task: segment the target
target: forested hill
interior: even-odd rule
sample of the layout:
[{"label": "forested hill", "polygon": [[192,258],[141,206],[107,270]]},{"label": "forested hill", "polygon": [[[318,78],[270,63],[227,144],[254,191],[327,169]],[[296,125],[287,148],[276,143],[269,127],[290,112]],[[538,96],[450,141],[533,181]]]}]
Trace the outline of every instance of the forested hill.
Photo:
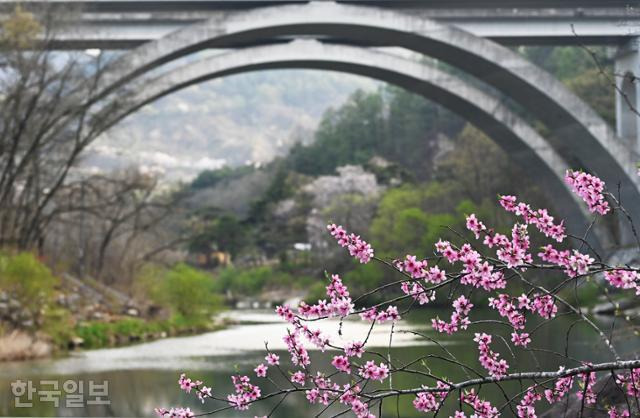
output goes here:
[{"label": "forested hill", "polygon": [[158,168],[165,172],[167,181],[192,178],[200,171],[228,165],[233,166],[242,165],[249,161],[265,163],[286,152],[295,141],[305,142],[311,138],[321,116],[328,107],[341,105],[355,89],[373,90],[377,84],[373,80],[344,74],[306,70],[273,70],[231,76],[190,87],[152,103],[130,117],[93,144],[93,149],[84,162],[84,167],[103,170],[130,165],[135,165]]}]

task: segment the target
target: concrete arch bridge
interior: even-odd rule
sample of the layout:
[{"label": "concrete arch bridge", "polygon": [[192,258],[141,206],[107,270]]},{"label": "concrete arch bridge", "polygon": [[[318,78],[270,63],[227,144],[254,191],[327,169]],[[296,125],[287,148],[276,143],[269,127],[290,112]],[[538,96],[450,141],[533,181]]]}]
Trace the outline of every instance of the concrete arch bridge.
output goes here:
[{"label": "concrete arch bridge", "polygon": [[[623,4],[611,0],[607,7],[597,7],[597,2],[547,1],[521,5],[530,16],[559,16],[554,24],[536,26],[529,36],[515,17],[504,12],[492,18],[514,23],[508,28],[503,25],[504,36],[481,33],[491,26],[492,16],[486,16],[484,30],[464,22],[465,13],[471,15],[479,9],[462,0],[451,0],[462,18],[439,19],[433,10],[418,14],[419,5],[407,10],[374,1],[253,2],[255,7],[210,12],[205,20],[198,19],[154,39],[145,40],[113,62],[101,85],[100,99],[107,101],[123,92],[140,91],[122,117],[151,100],[190,84],[226,74],[269,68],[321,68],[358,73],[397,84],[430,98],[461,114],[487,133],[539,179],[570,216],[583,226],[589,223],[581,207],[561,183],[559,177],[567,166],[583,168],[600,176],[610,185],[620,185],[620,198],[636,219],[640,219],[640,182],[636,173],[638,150],[637,116],[618,99],[618,123],[615,132],[592,109],[549,74],[499,43],[529,43],[538,41],[576,44],[574,29],[583,30],[588,41],[619,45],[618,69],[633,74],[639,64],[634,33],[611,29]],[[373,50],[376,46],[395,46],[429,56],[465,72],[490,88],[484,92],[432,68]],[[170,70],[162,74],[164,65],[206,49],[228,49],[229,66],[221,65],[223,55],[181,69],[185,77]],[[626,225],[607,229],[604,224],[593,240],[601,247],[629,244],[632,238]],[[548,134],[542,137],[503,103],[505,97],[547,128]],[[636,85],[628,78],[619,85],[634,101]],[[304,46],[290,40],[313,38],[328,45]],[[114,7],[116,3],[104,0],[85,3]],[[95,46],[88,37],[77,45]],[[599,16],[600,25],[593,25],[594,15]],[[98,7],[92,14],[101,15]],[[491,2],[509,4],[507,0]],[[551,33],[543,33],[547,25]]]}]

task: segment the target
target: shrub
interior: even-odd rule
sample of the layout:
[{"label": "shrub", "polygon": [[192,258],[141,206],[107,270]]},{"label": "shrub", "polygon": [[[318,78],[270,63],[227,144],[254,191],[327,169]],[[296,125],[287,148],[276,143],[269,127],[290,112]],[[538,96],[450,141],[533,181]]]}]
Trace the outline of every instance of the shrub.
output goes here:
[{"label": "shrub", "polygon": [[0,289],[8,294],[10,298],[17,300],[20,304],[22,309],[26,310],[32,317],[36,324],[41,324],[45,313],[53,301],[55,287],[59,284],[59,279],[54,276],[48,268],[31,253],[24,252],[13,255],[0,254]]}]

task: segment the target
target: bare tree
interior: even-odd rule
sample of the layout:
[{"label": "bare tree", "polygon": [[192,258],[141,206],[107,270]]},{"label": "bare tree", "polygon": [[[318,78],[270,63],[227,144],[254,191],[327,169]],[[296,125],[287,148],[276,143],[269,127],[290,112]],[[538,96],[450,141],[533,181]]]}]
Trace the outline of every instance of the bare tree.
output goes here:
[{"label": "bare tree", "polygon": [[41,247],[45,229],[58,211],[54,206],[54,198],[64,184],[87,145],[101,133],[98,122],[89,118],[88,100],[94,95],[98,81],[102,74],[101,58],[78,52],[54,52],[50,47],[55,38],[58,25],[58,12],[54,7],[36,11],[26,11],[18,7],[10,17],[2,23],[0,37],[0,130],[0,245],[8,245],[23,249]]}]

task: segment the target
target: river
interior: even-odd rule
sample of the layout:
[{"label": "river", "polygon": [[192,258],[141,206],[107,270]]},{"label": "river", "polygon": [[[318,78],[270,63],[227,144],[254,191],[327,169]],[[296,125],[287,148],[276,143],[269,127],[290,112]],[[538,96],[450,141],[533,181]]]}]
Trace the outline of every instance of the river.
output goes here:
[{"label": "river", "polygon": [[[153,416],[153,407],[183,405],[202,412],[209,411],[220,405],[203,405],[192,396],[180,391],[177,385],[178,374],[185,372],[191,377],[201,379],[213,388],[215,394],[224,395],[233,391],[229,376],[236,372],[251,375],[254,382],[259,382],[252,371],[255,365],[263,361],[265,340],[269,343],[269,348],[280,355],[286,365],[288,356],[281,338],[287,327],[272,312],[232,311],[224,314],[242,323],[220,331],[200,335],[165,339],[126,347],[76,352],[65,358],[0,364],[0,416],[71,416],[130,417]],[[577,359],[590,358],[593,362],[611,359],[599,339],[583,324],[572,325],[568,318],[559,317],[534,332],[535,347],[549,346],[562,351],[567,340],[567,330],[571,327],[569,355]],[[442,354],[442,348],[407,331],[417,332],[436,337],[428,325],[435,311],[419,310],[397,324],[393,336],[392,359],[402,362],[430,353]],[[40,384],[46,380],[57,382],[60,391],[67,380],[84,387],[83,407],[68,407],[65,397],[60,398],[59,405],[41,400],[41,390],[51,390],[51,386]],[[555,370],[563,362],[556,355],[540,353],[535,360],[531,353],[517,352],[512,355],[497,342],[496,347],[511,364],[528,365],[533,369]],[[436,335],[459,360],[477,364],[477,348],[468,332],[452,336]],[[319,409],[310,407],[300,394],[287,397],[273,417],[298,417],[313,416]],[[10,384],[18,379],[31,382],[37,391],[33,396],[33,407],[16,407]],[[388,352],[390,324],[375,326],[368,344],[386,356]],[[108,381],[108,405],[86,405],[89,383],[101,384]],[[397,403],[390,399],[384,405],[384,415],[417,416],[421,416],[410,406],[411,396]],[[344,321],[341,334],[349,336],[348,341],[365,338],[370,326],[360,321]],[[441,361],[431,361],[426,365],[434,374],[445,373],[455,380],[466,377],[459,369]],[[253,406],[250,411],[243,413],[228,411],[216,416],[232,417],[268,414],[276,401]],[[332,336],[332,342],[339,344],[343,341],[338,333],[339,321],[320,321],[313,324]],[[394,387],[418,386],[421,382],[411,375],[394,375]],[[326,360],[331,357],[328,353],[312,352],[313,366],[330,371],[331,367]],[[637,339],[620,339],[622,353],[638,349]],[[485,389],[481,394],[498,405],[505,402],[499,393],[493,393]],[[509,333],[501,326],[500,330],[505,336]],[[450,405],[444,412],[448,413],[455,405]],[[448,313],[437,311],[442,317]],[[20,399],[27,402],[26,395]]]}]

